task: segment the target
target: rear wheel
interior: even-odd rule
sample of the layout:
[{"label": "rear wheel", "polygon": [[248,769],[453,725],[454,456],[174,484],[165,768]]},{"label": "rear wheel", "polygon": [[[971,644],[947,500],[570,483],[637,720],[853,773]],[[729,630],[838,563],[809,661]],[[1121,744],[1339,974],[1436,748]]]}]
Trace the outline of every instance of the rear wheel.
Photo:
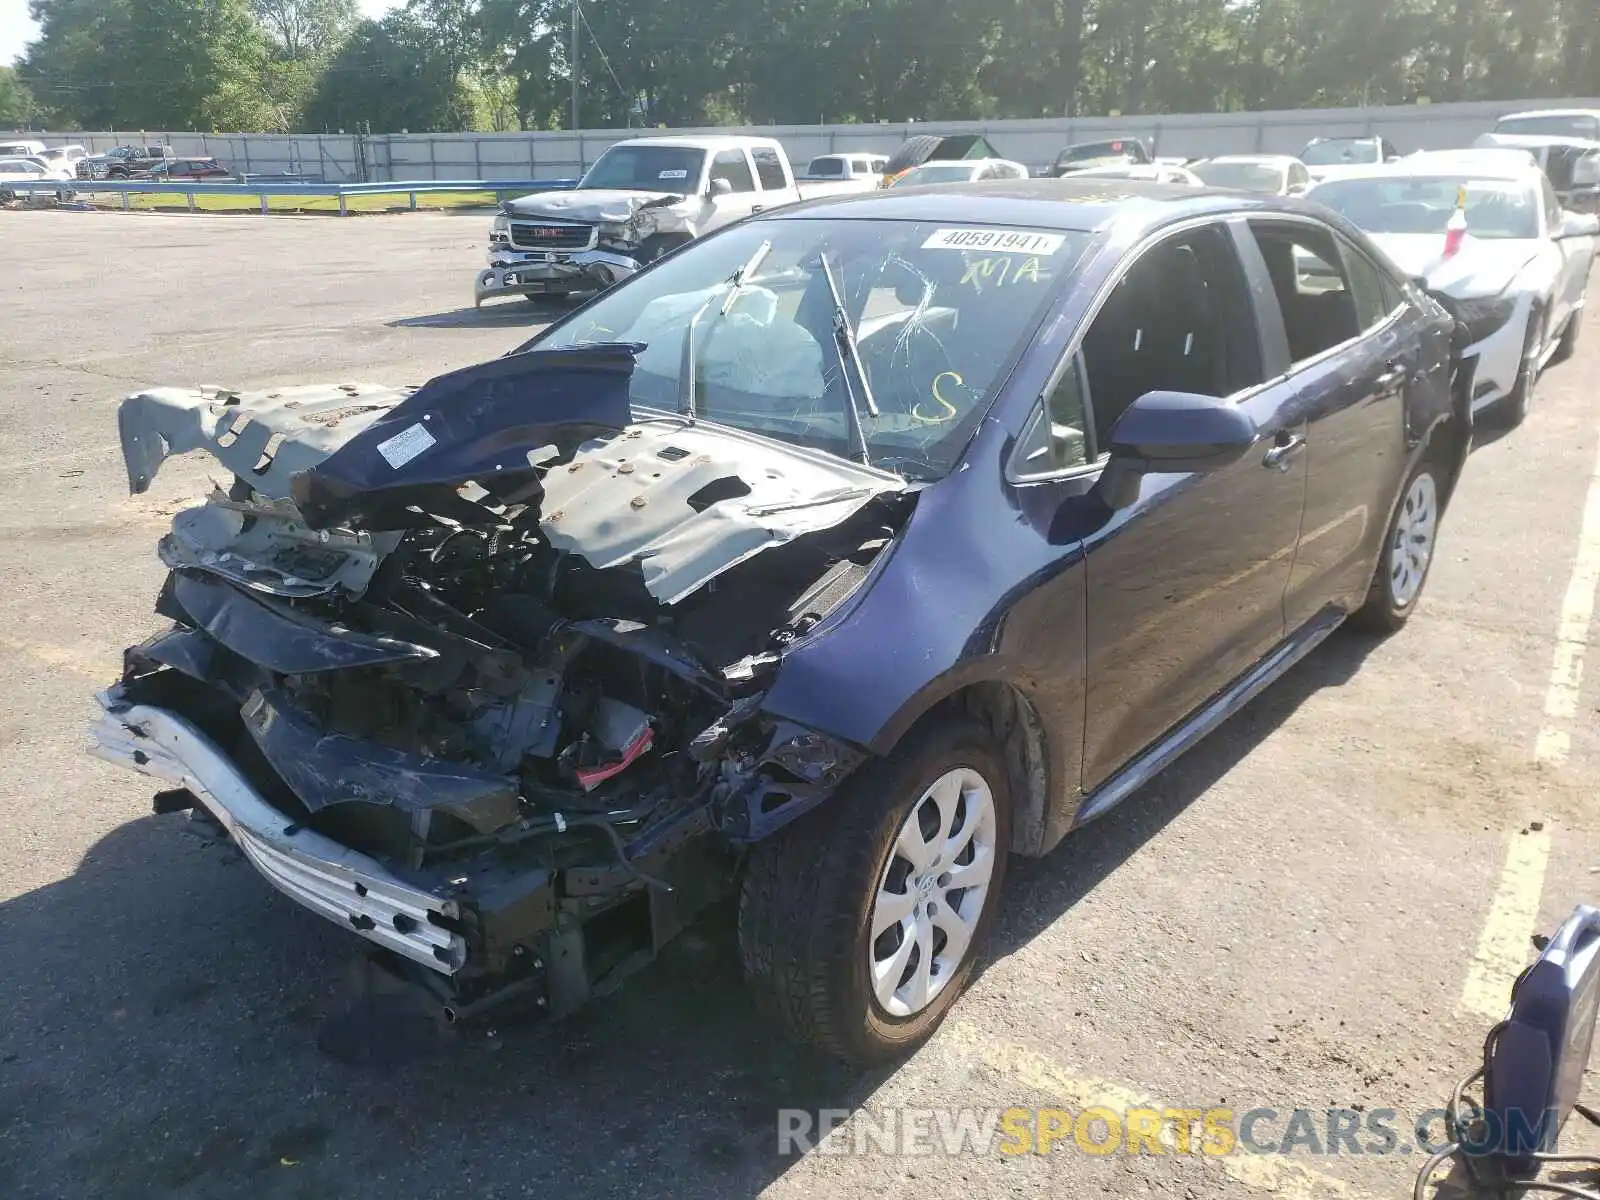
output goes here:
[{"label": "rear wheel", "polygon": [[824,806],[752,849],[740,896],[739,939],[746,975],[759,1003],[790,1035],[853,1062],[881,1061],[908,1053],[933,1033],[969,978],[1003,883],[1012,809],[1004,766],[986,730],[967,718],[929,722],[884,759],[860,771]]},{"label": "rear wheel", "polygon": [[1420,462],[1409,478],[1390,523],[1366,602],[1351,618],[1352,624],[1373,632],[1393,633],[1403,626],[1416,608],[1432,562],[1441,513],[1442,481],[1438,463],[1431,457]]}]

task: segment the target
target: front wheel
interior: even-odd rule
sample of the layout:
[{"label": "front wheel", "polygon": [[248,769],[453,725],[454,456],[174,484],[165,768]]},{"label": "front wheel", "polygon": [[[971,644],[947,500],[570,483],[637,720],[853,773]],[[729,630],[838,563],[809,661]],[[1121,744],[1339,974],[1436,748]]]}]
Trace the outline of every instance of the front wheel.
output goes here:
[{"label": "front wheel", "polygon": [[887,757],[861,770],[821,807],[752,849],[739,896],[739,940],[747,978],[760,1005],[792,1036],[854,1063],[881,1061],[907,1054],[931,1035],[969,979],[1003,884],[1010,835],[1011,799],[1002,760],[986,731],[968,718],[954,717],[927,723]]},{"label": "front wheel", "polygon": [[1366,602],[1350,619],[1355,626],[1379,633],[1393,633],[1402,627],[1415,610],[1431,566],[1440,520],[1441,483],[1436,462],[1426,459],[1411,474],[1391,520]]},{"label": "front wheel", "polygon": [[1494,415],[1498,424],[1507,429],[1513,429],[1521,425],[1530,413],[1540,370],[1546,333],[1542,313],[1536,308],[1530,311],[1519,370],[1512,391],[1496,405]]}]

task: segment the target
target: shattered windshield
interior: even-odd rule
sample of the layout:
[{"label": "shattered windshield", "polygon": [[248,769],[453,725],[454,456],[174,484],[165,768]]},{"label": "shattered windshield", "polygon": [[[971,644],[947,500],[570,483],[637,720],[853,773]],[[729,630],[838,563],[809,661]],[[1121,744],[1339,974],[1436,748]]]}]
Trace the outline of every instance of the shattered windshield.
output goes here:
[{"label": "shattered windshield", "polygon": [[624,146],[607,149],[583,177],[580,185],[585,188],[687,193],[697,189],[706,152],[695,148],[663,146]]},{"label": "shattered windshield", "polygon": [[[689,247],[596,300],[522,349],[553,349],[599,343],[642,343],[629,397],[635,410],[685,411],[685,337],[695,324],[693,410],[699,417],[848,457],[856,447],[855,420],[872,463],[915,479],[936,479],[951,470],[1009,366],[1042,319],[1058,281],[1073,270],[1088,239],[1081,231],[882,220],[790,219],[738,225]],[[861,396],[852,355],[839,343],[830,274],[837,285],[871,398]]]}]

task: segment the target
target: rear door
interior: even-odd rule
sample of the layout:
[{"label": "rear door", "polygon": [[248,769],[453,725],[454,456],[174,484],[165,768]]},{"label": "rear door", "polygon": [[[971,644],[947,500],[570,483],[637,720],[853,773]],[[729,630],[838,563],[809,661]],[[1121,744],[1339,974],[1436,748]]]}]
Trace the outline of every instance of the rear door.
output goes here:
[{"label": "rear door", "polygon": [[714,196],[711,202],[712,214],[706,224],[708,231],[748,217],[762,205],[750,160],[744,147],[737,147],[716,152],[713,156],[708,177],[712,181],[720,179],[728,183],[730,190],[723,194]]},{"label": "rear door", "polygon": [[[750,152],[756,174],[759,196],[752,204],[751,212],[757,212],[789,202],[798,198],[798,191],[791,176],[786,160],[777,148],[768,146],[753,146]],[[843,160],[841,166],[844,175],[848,177],[854,173],[847,164],[849,160]]]},{"label": "rear door", "polygon": [[1248,269],[1261,274],[1262,292],[1277,298],[1277,311],[1267,319],[1268,370],[1278,374],[1306,422],[1306,496],[1303,528],[1285,600],[1287,627],[1293,631],[1331,604],[1349,611],[1359,606],[1369,587],[1378,544],[1406,466],[1404,415],[1405,388],[1426,377],[1417,331],[1406,319],[1411,310],[1388,273],[1322,223],[1303,218],[1250,219],[1239,227]]},{"label": "rear door", "polygon": [[1284,599],[1300,530],[1305,485],[1304,426],[1291,391],[1266,380],[1258,322],[1234,239],[1223,222],[1212,221],[1172,234],[1142,253],[1111,293],[1083,338],[1083,403],[1092,414],[1093,445],[1104,448],[1117,418],[1139,396],[1158,389],[1226,396],[1249,414],[1260,432],[1257,447],[1230,466],[1204,475],[1177,473],[1145,475],[1137,502],[1086,537],[1088,678],[1083,787],[1091,790],[1273,649],[1285,636]]}]

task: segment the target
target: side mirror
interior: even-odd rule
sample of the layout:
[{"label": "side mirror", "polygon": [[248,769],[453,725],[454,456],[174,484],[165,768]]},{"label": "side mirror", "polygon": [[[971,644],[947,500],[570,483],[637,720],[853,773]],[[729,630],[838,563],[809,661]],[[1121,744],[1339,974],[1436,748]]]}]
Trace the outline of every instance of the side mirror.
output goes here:
[{"label": "side mirror", "polygon": [[1578,213],[1566,209],[1563,213],[1562,225],[1556,235],[1560,239],[1600,236],[1600,215]]},{"label": "side mirror", "polygon": [[1140,478],[1146,473],[1208,472],[1233,464],[1243,457],[1257,441],[1257,429],[1247,414],[1222,398],[1194,393],[1155,391],[1142,395],[1122,413],[1111,430],[1108,461],[1096,490],[1113,510],[1129,507],[1138,497]]},{"label": "side mirror", "polygon": [[710,180],[707,189],[707,196],[713,199],[731,193],[732,189],[731,183],[727,179],[718,177]]},{"label": "side mirror", "polygon": [[1304,196],[1308,189],[1308,185],[1302,182],[1290,184],[1286,190],[1286,195],[1293,197],[1297,197]]}]

